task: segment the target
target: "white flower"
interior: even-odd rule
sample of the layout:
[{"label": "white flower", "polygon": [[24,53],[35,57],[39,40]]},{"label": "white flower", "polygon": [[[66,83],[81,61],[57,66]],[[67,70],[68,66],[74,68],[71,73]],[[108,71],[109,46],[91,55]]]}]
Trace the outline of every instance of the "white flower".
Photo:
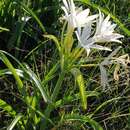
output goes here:
[{"label": "white flower", "polygon": [[116,24],[111,24],[111,21],[109,21],[110,17],[110,15],[108,15],[104,20],[104,16],[99,10],[99,19],[97,20],[96,31],[94,37],[95,42],[101,42],[99,43],[104,42],[117,42],[121,43],[121,41],[117,39],[124,37],[123,35],[116,33],[114,33],[114,30],[116,26]]},{"label": "white flower", "polygon": [[65,16],[63,18],[68,21],[69,27],[75,28],[77,27],[81,27],[85,26],[85,24],[89,22],[95,20],[93,19],[97,18],[98,15],[96,15],[88,16],[90,11],[89,9],[82,10],[82,7],[78,8],[76,8],[74,3],[73,0],[63,0],[64,6],[62,8],[65,14]]},{"label": "white flower", "polygon": [[[110,42],[117,42],[121,43],[121,41],[117,39],[120,38],[124,37],[124,36],[117,33],[114,33],[114,30],[116,26],[116,24],[111,24],[110,20],[109,22],[110,16],[109,14],[104,20],[104,17],[99,10],[99,19],[97,20],[96,31],[94,35],[93,35],[91,29],[92,31],[92,26],[91,28],[92,22],[89,22],[82,30],[81,27],[78,27],[78,30],[76,32],[77,37],[81,46],[85,48],[87,52],[87,55],[89,55],[91,47],[92,48],[102,50],[112,51],[111,50],[111,49],[107,47],[105,47],[94,43]],[[93,36],[91,36],[92,34]]]},{"label": "white flower", "polygon": [[20,19],[24,22],[26,22],[32,17],[26,16],[25,16]]},{"label": "white flower", "polygon": [[90,52],[91,47],[92,48],[102,50],[112,51],[111,50],[110,48],[101,46],[102,45],[95,44],[95,41],[93,37],[90,36],[92,35],[91,28],[92,30],[91,24],[93,23],[89,22],[86,26],[87,27],[82,28],[84,29],[82,31],[81,28],[78,28],[78,30],[76,32],[77,37],[79,41],[80,45],[81,46],[86,49],[87,53],[88,56]]}]

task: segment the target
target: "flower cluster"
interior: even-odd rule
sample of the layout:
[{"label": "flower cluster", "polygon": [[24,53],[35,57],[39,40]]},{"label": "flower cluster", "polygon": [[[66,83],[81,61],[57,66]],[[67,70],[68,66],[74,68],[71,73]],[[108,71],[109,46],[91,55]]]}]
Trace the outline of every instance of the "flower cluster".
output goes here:
[{"label": "flower cluster", "polygon": [[[121,43],[122,42],[118,39],[123,37],[123,35],[119,34],[114,32],[114,30],[116,26],[116,24],[112,24],[110,20],[110,15],[109,15],[105,18],[104,19],[104,14],[100,12],[100,10],[99,9],[99,14],[89,16],[89,14],[90,10],[88,9],[83,10],[82,7],[76,7],[73,1],[74,0],[63,0],[64,5],[62,8],[65,14],[65,16],[63,17],[68,23],[68,27],[71,28],[75,29],[76,27],[76,31],[75,32],[80,45],[82,47],[86,49],[88,56],[90,52],[91,47],[92,48],[102,50],[112,51],[111,50],[111,49],[107,47],[102,46],[96,43],[109,42],[117,42]],[[96,23],[96,29],[94,33],[93,33],[92,29],[92,25],[95,21]]]}]

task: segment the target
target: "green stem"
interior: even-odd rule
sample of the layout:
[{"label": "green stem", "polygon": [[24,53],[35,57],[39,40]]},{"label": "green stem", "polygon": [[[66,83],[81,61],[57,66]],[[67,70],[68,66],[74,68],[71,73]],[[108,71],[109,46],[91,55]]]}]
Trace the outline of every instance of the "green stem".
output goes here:
[{"label": "green stem", "polygon": [[[65,74],[65,73],[66,72],[62,71],[59,76],[58,80],[55,87],[51,97],[51,99],[53,103],[48,105],[45,111],[45,115],[47,119],[48,118],[50,117],[50,114],[54,107],[53,104],[55,102],[58,95],[63,81]],[[47,120],[44,120],[44,123],[41,124],[41,126],[40,130],[45,130],[47,124]]]},{"label": "green stem", "polygon": [[52,95],[51,98],[51,99],[54,103],[56,99],[58,94],[59,94],[59,91],[61,87],[65,74],[65,72],[61,72],[61,75],[60,73],[59,78],[55,87]]}]

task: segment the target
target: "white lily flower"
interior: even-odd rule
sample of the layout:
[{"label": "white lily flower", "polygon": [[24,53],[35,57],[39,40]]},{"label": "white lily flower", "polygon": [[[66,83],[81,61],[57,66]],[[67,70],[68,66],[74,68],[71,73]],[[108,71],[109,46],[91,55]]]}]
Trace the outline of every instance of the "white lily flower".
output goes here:
[{"label": "white lily flower", "polygon": [[68,21],[69,27],[75,28],[78,27],[84,27],[86,23],[87,23],[94,20],[94,19],[98,17],[98,15],[96,15],[88,16],[90,11],[89,9],[82,10],[82,7],[78,8],[76,8],[74,3],[73,0],[63,0],[64,6],[62,8],[65,13],[65,16],[63,18]]},{"label": "white lily flower", "polygon": [[99,19],[97,20],[96,31],[94,37],[95,42],[101,42],[99,43],[104,42],[116,42],[121,43],[121,41],[117,39],[121,38],[125,37],[124,36],[120,34],[116,33],[114,33],[114,30],[116,26],[116,24],[111,24],[111,21],[109,21],[110,17],[110,15],[108,15],[104,20],[104,16],[99,10]]},{"label": "white lily flower", "polygon": [[97,25],[95,34],[91,37],[92,33],[91,31],[92,29],[91,24],[92,26],[92,22],[90,22],[82,29],[81,30],[80,26],[76,32],[77,37],[81,46],[85,48],[87,52],[87,55],[89,55],[91,47],[92,48],[102,50],[112,51],[111,50],[111,49],[107,47],[105,47],[94,43],[111,42],[117,42],[121,43],[121,41],[117,39],[120,38],[125,37],[122,35],[117,33],[113,33],[116,26],[116,24],[111,24],[110,20],[109,22],[110,16],[109,14],[104,20],[104,17],[99,10],[99,19],[97,21]]},{"label": "white lily flower", "polygon": [[86,28],[85,26],[81,32],[81,28],[78,28],[78,30],[76,32],[77,37],[79,41],[80,45],[81,46],[86,49],[87,53],[88,56],[90,52],[91,47],[92,48],[95,49],[104,50],[111,51],[111,49],[107,47],[102,46],[97,44],[95,44],[95,41],[93,37],[91,37],[92,33],[91,31],[92,29],[91,24],[93,23],[89,22],[86,26]]}]

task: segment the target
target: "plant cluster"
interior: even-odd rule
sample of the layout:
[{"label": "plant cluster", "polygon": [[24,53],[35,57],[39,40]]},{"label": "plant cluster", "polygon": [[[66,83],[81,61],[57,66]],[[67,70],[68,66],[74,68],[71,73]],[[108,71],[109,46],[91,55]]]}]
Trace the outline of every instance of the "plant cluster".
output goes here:
[{"label": "plant cluster", "polygon": [[[68,0],[56,1],[55,4],[62,5],[60,11],[65,14],[59,17],[60,25],[56,25],[55,20],[51,27],[55,29],[49,35],[49,26],[46,24],[44,28],[42,21],[37,16],[26,4],[30,5],[29,1],[26,3],[15,0],[10,5],[10,9],[14,13],[9,15],[12,20],[12,22],[18,15],[15,9],[17,4],[19,4],[21,8],[19,13],[21,14],[16,25],[15,35],[12,34],[6,49],[10,46],[10,53],[4,50],[0,50],[0,82],[3,87],[1,90],[0,105],[1,112],[0,121],[5,125],[0,125],[0,129],[5,130],[3,129],[11,130],[15,129],[22,130],[26,130],[30,129],[35,130],[77,130],[105,130],[110,129],[114,130],[117,129],[121,130],[130,128],[129,121],[129,83],[129,68],[130,62],[129,55],[125,53],[122,47],[121,48],[122,41],[125,37],[119,33],[118,34],[116,28],[118,23],[126,33],[128,36],[130,31],[122,25],[122,23],[111,14],[109,14],[102,8],[98,7],[96,3],[92,3],[89,1],[81,0],[82,2],[87,4],[92,7],[97,8],[97,14],[92,15],[89,8],[86,9],[77,2],[77,7],[73,0]],[[31,42],[30,37],[35,41],[38,41],[38,45],[33,49],[26,52],[26,45],[25,48],[24,56],[20,57],[20,51],[24,51],[24,50],[20,49],[20,44],[22,40],[26,43]],[[5,12],[1,8],[1,16],[4,15],[4,21],[8,22],[8,18],[5,17],[3,12]],[[2,33],[10,31],[9,29],[0,27]],[[37,10],[37,13],[48,10],[50,11],[49,5],[47,5],[47,9],[41,10]],[[116,24],[111,21],[111,16],[116,22]],[[31,20],[34,19],[38,25],[38,26]],[[0,2],[3,6],[4,0]],[[120,124],[118,123],[122,120],[125,120]],[[7,1],[6,6],[7,8],[9,0]],[[15,45],[17,50],[13,50]],[[1,92],[3,88],[5,92]],[[107,15],[105,17],[104,11]],[[9,35],[5,34],[3,35],[7,36]]]}]

